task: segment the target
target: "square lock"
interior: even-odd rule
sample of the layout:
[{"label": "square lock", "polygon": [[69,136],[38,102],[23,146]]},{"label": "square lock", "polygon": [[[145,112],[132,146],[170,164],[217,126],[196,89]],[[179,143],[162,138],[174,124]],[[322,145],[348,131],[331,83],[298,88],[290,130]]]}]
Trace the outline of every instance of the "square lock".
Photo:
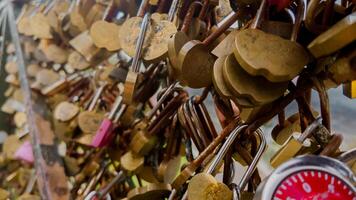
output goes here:
[{"label": "square lock", "polygon": [[277,167],[288,160],[296,156],[300,150],[304,147],[310,147],[311,145],[311,143],[309,139],[307,139],[301,142],[299,139],[302,134],[300,133],[294,132],[282,146],[275,154],[271,159],[270,162],[272,167],[276,168]]},{"label": "square lock", "polygon": [[352,99],[355,99],[356,97],[356,80],[353,81],[352,81],[349,83],[343,84],[343,94],[348,97]]}]

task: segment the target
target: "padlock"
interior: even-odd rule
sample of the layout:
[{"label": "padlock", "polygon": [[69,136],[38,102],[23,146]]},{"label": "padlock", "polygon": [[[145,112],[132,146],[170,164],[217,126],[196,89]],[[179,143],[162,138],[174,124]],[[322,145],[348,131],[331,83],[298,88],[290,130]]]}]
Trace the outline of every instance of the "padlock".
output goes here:
[{"label": "padlock", "polygon": [[[242,127],[235,128],[240,123],[238,119],[234,119],[228,126],[224,128],[224,129],[209,145],[199,156],[186,167],[184,169],[175,179],[172,183],[172,187],[176,190],[180,188],[184,183],[185,181],[189,179],[192,174],[214,150],[223,140],[230,133],[234,130],[234,132],[238,132],[237,133],[242,131]],[[172,191],[171,197],[172,195],[174,196],[176,191]]]},{"label": "padlock", "polygon": [[[194,40],[189,42],[182,46],[178,56],[179,64],[178,66],[180,67],[178,71],[182,73],[182,78],[183,82],[187,84],[187,86],[194,88],[198,88],[205,87],[209,86],[211,82],[212,72],[212,68],[215,60],[213,56],[207,52],[211,44],[225,31],[236,21],[240,14],[239,12],[233,14],[218,30],[208,36],[203,42],[196,41]],[[203,57],[205,59],[196,59]]]},{"label": "padlock", "polygon": [[137,172],[141,170],[144,164],[144,157],[138,155],[131,151],[129,151],[122,155],[120,159],[121,167],[125,170],[129,172]]},{"label": "padlock", "polygon": [[[353,198],[356,194],[353,184],[355,177],[351,170],[343,163],[333,158],[325,156],[307,155],[299,156],[284,163],[272,172],[258,187],[253,200],[285,199],[290,198],[297,199],[301,196],[311,196],[316,198],[321,195],[325,195],[332,198],[336,194],[346,196],[343,198]],[[334,189],[332,189],[321,192],[317,192],[312,188],[319,188],[322,184]],[[343,190],[347,190],[351,192],[340,192]]]},{"label": "padlock", "polygon": [[[293,30],[293,24],[294,24],[297,17],[293,12],[289,5],[278,6],[273,6],[276,4],[269,1],[268,2],[269,7],[272,7],[271,12],[267,13],[267,19],[262,20],[261,25],[261,30],[271,34],[277,35],[285,39],[289,39],[291,34]],[[287,2],[291,3],[293,1],[287,0],[283,1],[279,1],[279,3]],[[285,7],[283,6],[288,6],[281,10],[280,11],[278,7]],[[274,19],[278,17],[278,21]],[[277,10],[277,13],[272,11]],[[273,8],[277,7],[277,9]]]},{"label": "padlock", "polygon": [[31,85],[32,88],[35,89],[40,90],[48,86],[53,84],[61,78],[59,74],[49,69],[41,69],[36,75],[36,79]]},{"label": "padlock", "polygon": [[120,27],[114,23],[112,23],[102,20],[94,22],[94,23],[91,27],[89,32],[94,44],[99,48],[105,48],[109,51],[116,51],[121,48],[120,42],[118,36],[119,35]]},{"label": "padlock", "polygon": [[[328,79],[324,81],[325,85],[331,82],[331,86],[334,87],[336,85],[352,83],[356,78],[356,63],[355,65],[356,52],[351,48],[352,49],[347,49],[338,55],[337,54],[336,61],[333,55],[332,57],[333,57],[331,62],[327,62],[325,65],[325,70],[328,75]],[[320,62],[323,67],[324,63],[322,61]],[[326,60],[330,60],[329,57],[327,57]]]},{"label": "padlock", "polygon": [[301,132],[299,114],[297,113],[292,115],[286,120],[282,119],[282,120],[279,124],[274,127],[271,134],[274,141],[280,145],[284,144],[287,139],[295,132]]},{"label": "padlock", "polygon": [[47,96],[51,96],[69,87],[74,82],[78,81],[78,80],[89,76],[87,75],[89,74],[75,73],[71,75],[70,75],[59,80],[48,86],[43,88],[41,91],[42,94]]},{"label": "padlock", "polygon": [[232,199],[232,193],[230,189],[224,184],[220,182],[217,181],[212,175],[205,173],[200,173],[196,175],[190,180],[188,187],[188,196],[187,194],[188,199],[193,200],[201,200],[211,198],[219,199],[224,200],[228,200]]},{"label": "padlock", "polygon": [[181,148],[180,138],[182,135],[178,129],[177,131],[178,125],[178,120],[176,116],[173,120],[172,125],[168,130],[171,132],[169,137],[167,140],[166,152],[164,153],[164,157],[162,161],[159,165],[157,171],[157,179],[165,183],[171,183],[179,171],[180,165],[181,165],[180,146]]},{"label": "padlock", "polygon": [[[299,44],[296,41],[303,18],[302,17],[306,6],[302,0],[298,1],[298,17],[295,22],[291,36],[291,40],[287,40],[275,35],[274,35],[255,29],[260,25],[262,16],[266,9],[267,5],[266,0],[263,0],[256,16],[255,20],[251,26],[251,28],[239,31],[235,36],[235,47],[234,54],[236,59],[243,69],[251,75],[257,76],[258,75],[263,76],[271,82],[283,82],[291,80],[301,72],[306,64],[308,64],[311,59],[308,52]],[[266,59],[268,58],[274,58],[272,59]]]},{"label": "padlock", "polygon": [[133,100],[135,92],[136,91],[139,79],[139,74],[138,74],[140,67],[140,62],[139,62],[141,58],[142,50],[144,43],[147,29],[150,22],[150,13],[146,14],[142,22],[139,35],[137,40],[135,52],[133,61],[131,67],[131,68],[128,73],[126,78],[124,91],[123,98],[123,102],[126,104],[131,104]]},{"label": "padlock", "polygon": [[171,76],[178,80],[183,84],[185,84],[183,79],[181,77],[182,73],[179,66],[180,64],[178,58],[179,52],[183,46],[185,44],[189,41],[188,32],[190,29],[190,25],[195,12],[198,6],[202,6],[200,2],[193,2],[189,7],[189,8],[186,15],[183,20],[181,30],[176,32],[175,34],[171,35],[167,42],[168,44],[168,57],[170,62],[171,70],[172,73]]},{"label": "padlock", "polygon": [[312,134],[319,126],[319,122],[321,118],[318,118],[318,119],[308,126],[308,128],[301,134],[296,132],[291,135],[288,139],[282,146],[274,155],[271,159],[270,162],[272,167],[276,168],[277,167],[286,161],[290,159],[296,155],[302,148],[303,147],[307,147],[311,146],[311,141],[308,139]]},{"label": "padlock", "polygon": [[110,138],[114,127],[114,118],[118,115],[115,115],[120,108],[121,112],[119,111],[122,115],[123,109],[125,109],[126,105],[121,105],[122,102],[122,97],[120,96],[118,96],[115,101],[111,110],[107,118],[104,118],[104,119],[101,123],[99,128],[97,129],[95,137],[94,137],[92,142],[92,146],[97,147],[102,147],[106,145]]},{"label": "padlock", "polygon": [[340,134],[333,134],[330,138],[328,142],[328,144],[324,145],[322,150],[319,154],[319,155],[326,156],[331,156],[331,157],[336,155],[340,153],[340,151],[339,149],[343,141],[343,136]]},{"label": "padlock", "polygon": [[[159,130],[163,127],[167,126],[167,121],[174,112],[172,113],[176,108],[180,106],[181,102],[183,102],[185,98],[185,94],[184,93],[177,96],[170,100],[166,107],[161,112],[153,122],[148,126],[146,130],[140,130],[133,134],[131,142],[130,147],[132,151],[140,155],[146,155],[152,150],[158,139],[156,135]],[[146,120],[150,120],[155,114],[157,110],[162,104],[166,99],[168,95],[172,94],[174,87],[174,83],[171,88],[170,86],[165,93],[161,98],[159,102],[153,109]]]},{"label": "padlock", "polygon": [[[195,1],[191,3],[183,22],[181,31],[186,34],[189,38],[199,40],[205,37],[207,26],[204,19],[207,12],[207,10],[209,6],[209,1],[202,1],[204,2],[199,2]],[[198,12],[198,16],[196,11],[198,6],[200,7],[200,12]]]},{"label": "padlock", "polygon": [[90,7],[91,8],[86,11],[87,12],[85,16],[84,20],[87,26],[87,27],[91,27],[93,23],[94,23],[105,17],[105,11],[106,11],[109,6],[110,8],[110,3],[108,4],[104,4],[96,2],[95,3],[95,4]]},{"label": "padlock", "polygon": [[94,191],[90,192],[84,199],[85,200],[98,200],[100,199],[111,200],[111,197],[109,193],[112,189],[115,184],[119,184],[118,183],[123,181],[125,177],[125,175],[123,171],[121,171],[116,174],[116,175],[106,186],[99,191],[98,192]]},{"label": "padlock", "polygon": [[[194,176],[191,180],[188,188],[186,196],[190,199],[194,199],[198,200],[207,198],[207,195],[211,195],[213,194],[221,198],[225,197],[227,199],[232,199],[232,194],[230,190],[228,190],[224,184],[219,184],[212,175],[219,165],[233,142],[236,138],[247,126],[246,125],[242,125],[235,128],[234,130],[228,137],[222,146],[219,151],[210,164],[208,168],[205,169],[205,172]],[[213,192],[215,188],[217,191]],[[224,193],[218,193],[222,191]],[[201,185],[201,187],[197,186]]]},{"label": "padlock", "polygon": [[355,11],[341,20],[326,31],[321,34],[308,45],[308,48],[313,55],[318,58],[329,55],[352,43],[356,38],[356,19],[355,21],[356,15]]},{"label": "padlock", "polygon": [[79,113],[79,107],[74,104],[73,104],[69,102],[64,101],[57,105],[54,111],[54,118],[57,120],[64,122],[70,121],[72,119]]},{"label": "padlock", "polygon": [[[234,198],[240,198],[241,194],[255,170],[258,162],[266,148],[266,141],[262,133],[259,129],[256,133],[261,141],[258,150],[257,154],[240,181],[240,183],[233,189],[238,192],[237,197]],[[209,167],[205,172],[207,175],[213,173],[216,169],[216,168],[223,158],[227,151],[231,146],[238,134],[236,134],[238,132],[234,132],[235,134],[231,134],[221,148]],[[217,183],[207,181],[206,187],[201,186],[200,188],[196,186],[191,188],[189,183],[188,190],[188,199],[206,199],[205,195],[210,195],[210,192],[203,191],[212,186],[209,185]],[[203,172],[202,174],[193,177],[191,181],[192,184],[196,178],[198,181],[200,178],[199,176],[208,178],[209,176],[205,176]],[[210,180],[215,180],[213,176],[211,176]],[[202,198],[197,197],[201,194]],[[229,192],[226,192],[225,195],[229,194]],[[225,187],[220,186],[220,189]],[[225,197],[229,200],[231,198]],[[246,127],[245,125],[241,127]],[[232,195],[231,190],[230,195]],[[196,182],[199,183],[200,181]],[[214,194],[217,195],[219,194]]]},{"label": "padlock", "polygon": [[136,200],[143,199],[164,199],[169,196],[171,190],[171,186],[169,184],[159,183],[151,183],[144,186],[135,188],[129,191],[128,195],[126,196],[130,199]]},{"label": "padlock", "polygon": [[211,141],[212,138],[215,138],[215,136],[209,138],[209,133],[204,130],[194,107],[195,102],[195,98],[193,97],[186,102],[181,107],[178,113],[179,120],[183,127],[187,132],[191,138],[193,143],[195,144],[199,152],[202,152],[208,145]]},{"label": "padlock", "polygon": [[257,165],[262,156],[265,151],[267,146],[265,137],[264,136],[262,130],[258,129],[255,133],[258,138],[259,138],[260,142],[258,149],[258,150],[252,161],[248,167],[246,171],[242,177],[239,183],[234,185],[233,190],[234,199],[242,199],[252,197],[250,196],[254,195],[247,191],[245,191],[245,187],[247,186],[249,180],[252,178],[253,174],[257,168]]},{"label": "padlock", "polygon": [[44,54],[48,60],[58,64],[63,64],[66,62],[67,62],[68,57],[68,53],[66,49],[60,47],[48,40],[44,39],[42,39],[40,43],[39,48]]},{"label": "padlock", "polygon": [[99,100],[105,89],[107,85],[107,83],[102,83],[96,91],[93,96],[85,110],[79,113],[78,118],[77,116],[78,124],[79,128],[84,132],[82,133],[91,134],[89,135],[95,134],[96,130],[100,127],[100,123],[104,118],[104,116],[102,112],[98,112],[94,110],[97,106]]},{"label": "padlock", "polygon": [[349,83],[343,84],[343,94],[348,97],[352,99],[355,99],[356,97],[356,81],[352,81]]},{"label": "padlock", "polygon": [[[284,94],[287,87],[288,82],[271,82],[262,76],[252,76],[244,70],[240,64],[236,61],[234,54],[230,54],[226,58],[222,72],[227,87],[236,99],[237,104],[242,107],[246,107],[239,98],[246,99],[254,105],[257,106],[269,103],[275,100]],[[248,82],[250,84],[243,84]]]},{"label": "padlock", "polygon": [[[147,38],[150,38],[150,40],[146,39],[146,41],[142,43],[140,48],[145,49],[142,53],[142,60],[148,63],[154,63],[165,58],[167,55],[168,49],[166,43],[170,36],[176,32],[177,30],[175,26],[171,21],[165,20],[161,20],[157,21],[153,19],[151,21],[152,7],[156,6],[156,2],[152,1],[148,1],[147,4],[148,7],[142,9],[142,13],[145,13],[149,15],[149,25],[146,29]],[[119,39],[122,47],[125,52],[130,56],[135,56],[137,50],[135,47],[140,34],[140,30],[138,24],[140,24],[142,20],[140,15],[136,16],[129,19],[122,25],[122,29],[119,33]],[[127,34],[128,30],[131,34]]]},{"label": "padlock", "polygon": [[46,16],[47,13],[43,12],[39,11],[41,12],[38,12],[34,15],[30,17],[30,20],[29,20],[33,36],[34,36],[41,39],[53,39],[52,30],[48,19]]}]

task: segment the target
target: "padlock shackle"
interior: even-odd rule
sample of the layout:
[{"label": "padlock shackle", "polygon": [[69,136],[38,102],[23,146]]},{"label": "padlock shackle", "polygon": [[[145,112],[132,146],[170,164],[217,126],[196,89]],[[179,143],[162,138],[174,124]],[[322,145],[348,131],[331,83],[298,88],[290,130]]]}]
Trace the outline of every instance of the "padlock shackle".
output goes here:
[{"label": "padlock shackle", "polygon": [[142,48],[144,43],[145,37],[150,21],[151,15],[150,13],[146,13],[144,17],[142,22],[140,31],[139,36],[137,40],[135,52],[135,57],[134,55],[133,61],[131,66],[131,70],[133,70],[133,72],[138,72],[139,70],[139,61],[141,57],[142,53]]},{"label": "padlock shackle", "polygon": [[316,34],[320,34],[323,30],[323,27],[320,25],[316,23],[315,18],[316,12],[319,7],[322,6],[320,0],[310,0],[307,7],[306,14],[305,23],[305,27],[310,31]]},{"label": "padlock shackle", "polygon": [[318,93],[319,98],[320,102],[320,108],[322,119],[322,123],[326,128],[330,133],[331,124],[330,113],[330,108],[328,95],[325,87],[322,81],[319,79],[315,77],[312,77],[311,79],[315,88]]},{"label": "padlock shackle", "polygon": [[196,131],[198,131],[194,125],[194,121],[192,121],[192,113],[190,112],[189,105],[189,101],[188,101],[183,104],[183,112],[185,117],[185,121],[189,129],[191,134],[192,134],[191,137],[194,138],[193,140],[199,151],[203,151],[205,147],[204,145],[201,137],[199,137],[199,133]]},{"label": "padlock shackle", "polygon": [[145,14],[149,13],[153,13],[153,10],[151,10],[155,7],[153,6],[157,6],[158,2],[158,0],[142,0],[139,8],[137,14],[138,17],[144,17]]},{"label": "padlock shackle", "polygon": [[111,0],[107,6],[102,17],[102,20],[107,21],[111,21],[114,16],[113,16],[115,13],[117,7],[116,6],[114,2],[114,0]]},{"label": "padlock shackle", "polygon": [[125,110],[126,110],[127,106],[126,104],[122,104],[120,108],[115,116],[113,120],[113,123],[117,123],[120,119],[122,115],[123,115]]},{"label": "padlock shackle", "polygon": [[[306,8],[307,4],[306,0],[296,0],[297,2],[297,12],[290,40],[294,42],[298,39],[297,38],[301,25],[305,18]],[[268,0],[262,0],[261,3],[261,4],[257,12],[254,20],[251,25],[252,30],[253,29],[257,29],[261,23],[262,22],[262,18],[265,13],[265,10],[269,8],[266,7],[268,6],[267,1]]]},{"label": "padlock shackle", "polygon": [[[108,167],[110,163],[109,162],[105,162],[100,166],[102,166],[100,170],[90,181],[88,185],[85,189],[83,193],[83,197],[84,196],[90,200],[91,198],[92,200],[94,196],[95,197],[97,197],[98,193],[96,191],[92,191],[95,186],[97,183],[102,177],[106,170],[106,167]],[[90,197],[91,195],[92,197]]]},{"label": "padlock shackle", "polygon": [[137,14],[138,17],[144,17],[146,11],[149,6],[149,1],[151,0],[142,0],[139,8]]},{"label": "padlock shackle", "polygon": [[203,45],[208,46],[211,44],[227,30],[230,26],[236,22],[241,15],[241,13],[239,9],[238,11],[233,13],[233,15],[229,16],[229,18],[217,29],[205,39],[202,43]]},{"label": "padlock shackle", "polygon": [[172,83],[166,90],[159,99],[157,103],[152,109],[147,116],[147,120],[153,119],[152,118],[163,103],[167,98],[168,96],[174,92],[174,89],[178,84],[177,80],[176,82]]},{"label": "padlock shackle", "polygon": [[195,101],[193,100],[196,98],[192,97],[188,100],[188,107],[190,114],[191,118],[194,128],[198,134],[199,138],[201,138],[203,142],[204,147],[209,146],[207,145],[211,142],[208,139],[207,134],[204,129],[198,115],[194,106]]},{"label": "padlock shackle", "polygon": [[123,171],[120,171],[104,188],[98,192],[98,195],[99,199],[107,195],[113,187],[113,186],[119,182],[121,182],[125,180],[126,176]]},{"label": "padlock shackle", "polygon": [[87,106],[87,111],[93,111],[100,97],[107,85],[106,81],[105,83],[100,86],[95,93],[93,98],[92,98],[88,107]]},{"label": "padlock shackle", "polygon": [[209,6],[210,0],[204,0],[204,2],[202,8],[198,17],[200,20],[204,20],[204,19],[206,16]]},{"label": "padlock shackle", "polygon": [[306,0],[297,0],[298,4],[297,5],[297,12],[294,25],[293,28],[291,36],[291,41],[296,42],[297,40],[298,34],[300,30],[301,25],[305,18],[305,15],[307,3]]},{"label": "padlock shackle", "polygon": [[45,8],[43,12],[44,15],[47,15],[50,10],[59,2],[58,0],[54,0],[50,2],[49,2],[47,6]]},{"label": "padlock shackle", "polygon": [[296,21],[296,18],[293,12],[290,8],[285,8],[284,10],[290,19],[290,20],[294,25]]},{"label": "padlock shackle", "polygon": [[189,111],[187,107],[188,102],[187,102],[180,106],[178,113],[179,112],[180,117],[179,119],[182,124],[183,128],[185,129],[188,134],[190,138],[197,148],[199,152],[203,151],[204,148],[203,145],[194,128]]},{"label": "padlock shackle", "polygon": [[303,144],[303,143],[307,138],[311,136],[314,131],[321,125],[321,121],[322,119],[323,118],[319,117],[307,127],[297,140],[302,144]]},{"label": "padlock shackle", "polygon": [[113,105],[109,114],[108,118],[109,120],[113,120],[114,116],[121,104],[123,99],[121,95],[120,95],[118,96],[117,96]]},{"label": "padlock shackle", "polygon": [[252,23],[251,26],[252,29],[255,29],[261,24],[262,20],[262,16],[264,15],[267,5],[267,0],[262,0],[260,4],[260,6],[256,13],[255,18]]},{"label": "padlock shackle", "polygon": [[245,188],[248,182],[252,176],[255,171],[257,167],[257,165],[262,155],[265,151],[267,146],[266,143],[266,139],[261,129],[257,129],[255,133],[258,137],[260,141],[260,144],[257,152],[254,158],[244,174],[240,181],[237,185],[237,191],[239,191],[239,197],[234,197],[234,200],[235,200],[239,199],[241,191]]},{"label": "padlock shackle", "polygon": [[230,148],[233,143],[239,134],[249,126],[245,124],[244,125],[240,125],[235,128],[230,134],[220,149],[218,153],[214,158],[206,172],[209,174],[212,174],[221,161],[225,156],[227,152]]},{"label": "padlock shackle", "polygon": [[205,105],[205,104],[202,103],[197,105],[195,104],[197,106],[196,109],[200,111],[203,117],[204,123],[209,131],[210,131],[212,138],[214,138],[218,135],[217,134],[215,127],[208,111]]},{"label": "padlock shackle", "polygon": [[283,126],[284,128],[286,124],[285,119],[286,121],[285,117],[286,119],[285,114],[285,109],[282,110],[282,111],[278,113],[278,122],[279,126],[283,128]]},{"label": "padlock shackle", "polygon": [[189,8],[184,18],[181,30],[183,33],[188,34],[189,29],[195,13],[198,6],[203,7],[202,3],[198,1],[194,1],[189,7]]},{"label": "padlock shackle", "polygon": [[179,0],[173,0],[170,7],[168,14],[168,21],[173,22],[176,11],[177,11]]},{"label": "padlock shackle", "polygon": [[176,110],[180,107],[185,100],[186,96],[186,93],[180,93],[180,94],[172,98],[159,114],[154,120],[152,123],[150,123],[147,129],[148,131],[147,135],[154,135],[158,133],[160,129],[161,131],[162,129],[162,127],[166,127],[168,125],[167,123],[168,121],[166,120],[172,117],[172,116],[176,114]]},{"label": "padlock shackle", "polygon": [[[35,1],[33,2],[34,6],[33,10],[30,12],[29,17],[32,18],[35,14],[36,16],[36,13],[40,11],[41,6],[42,2],[40,1]],[[5,0],[4,2],[6,2]]]}]

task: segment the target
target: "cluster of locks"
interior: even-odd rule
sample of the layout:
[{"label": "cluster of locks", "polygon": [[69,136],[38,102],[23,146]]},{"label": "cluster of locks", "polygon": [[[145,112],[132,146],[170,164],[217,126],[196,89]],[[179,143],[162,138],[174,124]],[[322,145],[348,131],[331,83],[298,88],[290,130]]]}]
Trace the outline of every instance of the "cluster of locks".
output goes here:
[{"label": "cluster of locks", "polygon": [[[343,200],[356,200],[356,149],[341,150],[342,134],[332,133],[327,89],[343,85],[345,96],[356,99],[356,2],[352,0],[188,0],[73,0],[19,1],[1,0],[0,5],[1,56],[0,65],[5,71],[1,85],[7,85],[1,110],[8,115],[3,121],[10,131],[1,143],[0,162],[0,199],[72,199],[95,200],[102,199],[153,200],[239,200],[326,199]],[[257,166],[269,144],[265,138],[269,133],[280,149],[269,159],[274,172],[262,177]],[[273,118],[279,118],[271,133],[261,131],[261,127]],[[299,107],[292,116],[286,116],[285,108],[294,101]],[[311,104],[312,89],[317,92],[321,108],[313,108]],[[209,110],[206,99],[212,96],[215,112]],[[191,95],[190,88],[201,89],[201,95]]]}]

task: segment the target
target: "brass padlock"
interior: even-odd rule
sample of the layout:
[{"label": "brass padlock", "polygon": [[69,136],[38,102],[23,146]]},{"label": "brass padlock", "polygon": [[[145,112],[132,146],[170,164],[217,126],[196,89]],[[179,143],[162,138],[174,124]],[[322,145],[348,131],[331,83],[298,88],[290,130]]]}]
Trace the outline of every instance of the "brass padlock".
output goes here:
[{"label": "brass padlock", "polygon": [[276,168],[277,167],[286,161],[292,158],[297,155],[297,154],[303,147],[307,147],[311,146],[311,141],[307,138],[312,135],[313,131],[314,131],[319,127],[320,121],[319,123],[320,119],[319,117],[318,120],[314,121],[302,134],[296,132],[291,135],[288,139],[277,152],[271,159],[270,162],[272,167]]},{"label": "brass padlock", "polygon": [[[133,103],[134,99],[134,96],[137,89],[140,75],[139,73],[140,69],[140,62],[142,55],[142,50],[144,45],[146,34],[148,30],[150,22],[150,13],[147,13],[141,22],[141,19],[139,18],[141,23],[138,36],[137,37],[136,43],[134,43],[136,48],[135,49],[133,55],[134,55],[132,64],[130,70],[129,70],[126,78],[124,92],[123,96],[123,100],[125,104],[129,104]],[[120,42],[123,44],[124,46],[124,42]]]},{"label": "brass padlock", "polygon": [[350,83],[343,84],[343,94],[348,97],[352,99],[355,99],[356,97],[356,79],[355,81],[351,81]]},{"label": "brass padlock", "polygon": [[182,100],[182,96],[180,95],[169,101],[169,102],[165,109],[161,111],[161,112],[157,117],[149,126],[147,130],[141,131],[139,131],[134,135],[130,144],[132,151],[137,153],[138,154],[143,155],[147,155],[154,147],[157,143],[157,134],[160,130],[168,125],[167,123],[167,119],[171,118],[171,116],[173,112],[176,108],[173,106],[180,106]]},{"label": "brass padlock", "polygon": [[352,43],[356,38],[356,13],[354,12],[344,18],[337,23],[326,31],[321,34],[308,45],[308,48],[313,55],[318,58],[329,55],[341,49],[347,45]]},{"label": "brass padlock", "polygon": [[298,18],[296,19],[291,36],[291,40],[287,40],[280,37],[257,29],[261,22],[262,15],[264,14],[267,6],[267,0],[263,0],[256,16],[255,20],[249,29],[245,29],[238,32],[235,37],[235,45],[234,54],[238,62],[245,71],[254,76],[261,75],[272,82],[282,82],[289,81],[296,77],[310,61],[311,58],[303,46],[296,42],[300,27],[300,25],[303,20],[303,13],[306,7],[305,2],[301,0],[298,3]]}]

